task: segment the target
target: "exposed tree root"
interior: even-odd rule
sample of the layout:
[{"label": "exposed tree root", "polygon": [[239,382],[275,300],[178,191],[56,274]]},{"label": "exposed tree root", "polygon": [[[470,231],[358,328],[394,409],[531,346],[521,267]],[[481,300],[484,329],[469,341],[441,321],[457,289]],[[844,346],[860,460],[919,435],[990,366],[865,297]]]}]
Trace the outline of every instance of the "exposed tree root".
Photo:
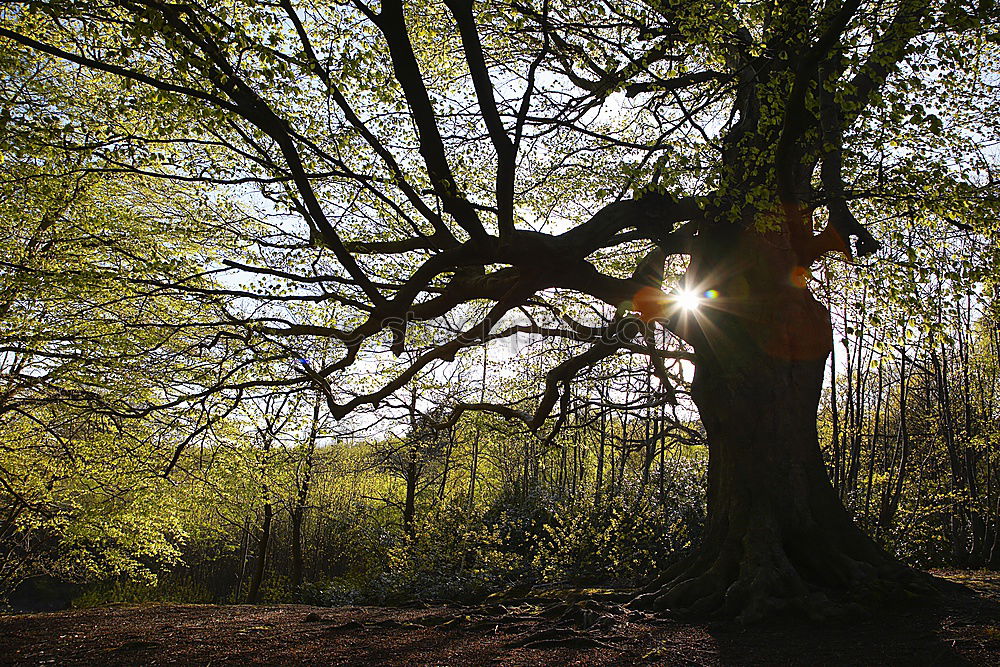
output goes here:
[{"label": "exposed tree root", "polygon": [[847,534],[838,539],[813,531],[796,539],[780,539],[771,531],[750,530],[739,540],[729,540],[713,550],[707,545],[697,554],[671,568],[629,603],[630,608],[687,617],[734,620],[748,625],[776,614],[791,614],[817,620],[865,615],[867,607],[896,600],[906,601],[935,594],[934,578],[896,563],[861,535]]},{"label": "exposed tree root", "polygon": [[511,643],[510,647],[539,648],[558,648],[562,647],[585,648],[616,648],[612,645],[587,633],[570,628],[556,627],[546,629],[530,634]]}]

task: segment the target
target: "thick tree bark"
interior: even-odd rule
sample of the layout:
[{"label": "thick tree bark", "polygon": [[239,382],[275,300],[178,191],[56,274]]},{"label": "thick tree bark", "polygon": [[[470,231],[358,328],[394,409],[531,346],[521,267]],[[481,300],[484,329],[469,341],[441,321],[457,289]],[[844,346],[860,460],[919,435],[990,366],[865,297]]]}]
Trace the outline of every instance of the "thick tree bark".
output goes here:
[{"label": "thick tree bark", "polygon": [[[708,525],[698,552],[669,570],[635,600],[635,606],[754,620],[780,609],[794,609],[821,616],[855,602],[861,590],[882,589],[887,580],[904,581],[911,575],[856,527],[827,477],[819,448],[816,420],[826,361],[833,342],[828,311],[809,294],[786,239],[777,234],[731,233],[717,239],[707,238],[711,266],[695,253],[686,279],[689,287],[718,290],[720,296],[694,314],[680,314],[674,326],[694,345],[697,359],[691,394],[699,409],[709,444]],[[843,593],[835,604],[830,598],[833,592]]]}]

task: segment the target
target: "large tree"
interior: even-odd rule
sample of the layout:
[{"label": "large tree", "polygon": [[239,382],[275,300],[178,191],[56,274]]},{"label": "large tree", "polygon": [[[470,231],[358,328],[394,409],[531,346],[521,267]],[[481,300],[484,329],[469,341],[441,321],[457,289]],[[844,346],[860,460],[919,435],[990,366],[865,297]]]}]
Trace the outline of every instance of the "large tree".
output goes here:
[{"label": "large tree", "polygon": [[[816,411],[832,341],[829,313],[810,291],[810,268],[827,252],[862,258],[880,245],[860,221],[873,212],[964,225],[993,211],[992,155],[976,148],[996,138],[996,47],[988,39],[994,5],[921,0],[745,2],[713,1],[517,2],[251,2],[138,0],[126,2],[4,2],[0,36],[9,48],[33,49],[77,67],[73,76],[119,82],[116,102],[129,114],[143,111],[158,119],[146,134],[81,123],[66,130],[63,141],[94,147],[89,170],[126,170],[211,184],[265,222],[240,259],[219,258],[245,304],[224,326],[256,349],[284,349],[302,367],[299,381],[320,387],[335,417],[384,402],[421,373],[477,344],[516,334],[563,337],[577,346],[579,353],[549,370],[535,407],[483,401],[458,404],[447,424],[469,410],[490,410],[542,429],[579,371],[622,350],[652,355],[663,400],[673,400],[667,359],[694,359],[692,392],[709,441],[709,524],[697,554],[666,572],[640,604],[753,618],[776,608],[822,606],[829,591],[853,593],[906,583],[907,572],[857,529],[827,480],[817,440]],[[575,293],[608,305],[591,325],[563,313],[556,297]],[[339,340],[343,353],[334,363],[315,367],[307,353],[314,338]],[[680,284],[664,287],[664,264],[687,258]],[[656,326],[672,333],[678,349],[654,348]],[[470,327],[448,327],[453,313],[479,313]],[[375,365],[393,371],[390,381],[373,383]],[[622,258],[638,252],[645,258],[624,270]],[[237,387],[224,379],[201,393]]]}]

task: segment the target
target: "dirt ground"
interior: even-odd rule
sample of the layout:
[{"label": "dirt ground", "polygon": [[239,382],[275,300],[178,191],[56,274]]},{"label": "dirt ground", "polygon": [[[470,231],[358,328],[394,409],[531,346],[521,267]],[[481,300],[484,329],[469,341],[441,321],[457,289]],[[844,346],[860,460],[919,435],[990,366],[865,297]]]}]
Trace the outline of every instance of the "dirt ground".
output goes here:
[{"label": "dirt ground", "polygon": [[0,664],[5,665],[411,665],[917,665],[1000,665],[1000,573],[940,571],[934,573],[965,585],[969,591],[951,590],[937,600],[880,611],[867,618],[821,623],[786,619],[748,627],[703,625],[627,611],[598,592],[560,592],[469,607],[437,606],[414,608],[205,605],[153,604],[117,605],[49,613],[0,616]]}]

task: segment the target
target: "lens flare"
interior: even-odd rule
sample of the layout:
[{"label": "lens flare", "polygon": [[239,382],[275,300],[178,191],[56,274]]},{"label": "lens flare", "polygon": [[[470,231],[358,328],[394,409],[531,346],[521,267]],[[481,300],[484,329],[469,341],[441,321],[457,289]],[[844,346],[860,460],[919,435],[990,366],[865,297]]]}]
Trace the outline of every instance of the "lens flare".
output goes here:
[{"label": "lens flare", "polygon": [[677,293],[675,299],[677,306],[686,311],[694,311],[698,310],[702,299],[694,292],[689,290],[682,290]]},{"label": "lens flare", "polygon": [[807,286],[809,278],[811,277],[811,273],[807,267],[797,266],[791,271],[790,280],[791,284],[800,289],[804,288]]},{"label": "lens flare", "polygon": [[715,299],[719,297],[719,292],[713,289],[709,289],[704,292],[703,296],[707,299]]}]

